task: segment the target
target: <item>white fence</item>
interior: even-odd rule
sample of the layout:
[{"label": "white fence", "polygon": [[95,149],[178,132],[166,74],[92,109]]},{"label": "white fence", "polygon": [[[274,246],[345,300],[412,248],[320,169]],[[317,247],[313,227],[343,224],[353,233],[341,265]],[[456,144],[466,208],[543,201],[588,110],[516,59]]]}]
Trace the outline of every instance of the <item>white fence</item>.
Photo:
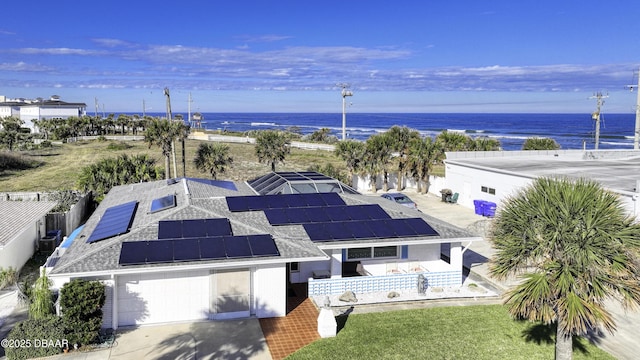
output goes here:
[{"label": "white fence", "polygon": [[443,272],[429,272],[375,276],[361,276],[333,279],[309,279],[308,284],[308,296],[339,295],[349,290],[357,294],[409,290],[413,289],[418,290],[419,282],[419,275],[424,276],[424,287],[442,287],[461,286],[462,282],[462,271],[445,271]]}]

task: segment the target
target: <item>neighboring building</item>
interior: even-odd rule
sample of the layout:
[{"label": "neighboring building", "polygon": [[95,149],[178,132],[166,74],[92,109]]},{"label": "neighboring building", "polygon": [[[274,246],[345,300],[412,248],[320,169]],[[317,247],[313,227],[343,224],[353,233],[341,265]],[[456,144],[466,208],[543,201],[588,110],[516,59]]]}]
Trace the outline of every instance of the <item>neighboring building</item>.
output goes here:
[{"label": "neighboring building", "polygon": [[6,269],[12,267],[19,270],[34,254],[38,245],[38,241],[45,237],[46,233],[46,223],[45,216],[49,212],[56,206],[57,202],[43,201],[0,201],[0,240],[0,268]]},{"label": "neighboring building", "polygon": [[28,128],[33,132],[39,131],[34,124],[34,120],[59,118],[78,117],[86,115],[86,104],[82,103],[70,103],[61,101],[59,96],[55,95],[48,100],[39,99],[33,100],[0,98],[0,112],[0,117],[14,116],[19,118],[24,122],[23,127]]},{"label": "neighboring building", "polygon": [[498,208],[503,200],[539,177],[550,177],[587,178],[598,182],[605,188],[619,194],[628,213],[637,217],[640,213],[638,198],[640,191],[640,151],[627,150],[550,150],[548,151],[503,151],[481,152],[448,152],[446,160],[446,185],[454,191],[459,193],[458,203],[469,208],[474,208],[474,200],[483,200],[496,203]]},{"label": "neighboring building", "polygon": [[[348,288],[358,293],[384,291],[388,287],[409,286],[414,290],[421,274],[428,286],[461,286],[463,246],[482,239],[424,214],[378,197],[359,195],[333,179],[314,172],[297,173],[273,173],[246,183],[198,179],[159,181],[119,186],[112,189],[83,227],[48,259],[46,266],[56,289],[74,278],[102,280],[107,286],[107,297],[104,309],[104,327],[172,322],[206,319],[221,319],[254,316],[259,318],[286,316],[288,290],[291,283],[308,283],[309,295],[330,295]],[[259,195],[267,182],[282,189],[271,195]],[[448,261],[441,260],[443,250]],[[316,192],[323,189],[334,192]]]}]

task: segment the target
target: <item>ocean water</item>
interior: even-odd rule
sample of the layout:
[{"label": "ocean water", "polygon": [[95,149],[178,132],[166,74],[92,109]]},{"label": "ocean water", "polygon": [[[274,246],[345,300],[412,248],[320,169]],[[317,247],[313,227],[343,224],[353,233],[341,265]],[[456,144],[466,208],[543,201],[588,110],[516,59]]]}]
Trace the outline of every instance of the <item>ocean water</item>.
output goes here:
[{"label": "ocean water", "polygon": [[[371,135],[385,131],[394,125],[406,126],[419,131],[423,135],[435,136],[444,130],[461,132],[473,137],[485,136],[499,140],[504,150],[519,150],[528,137],[550,137],[560,144],[562,149],[593,149],[595,145],[595,122],[589,113],[581,114],[536,114],[442,113],[347,113],[346,124],[347,137],[364,141]],[[212,130],[243,131],[269,129],[285,129],[292,126],[299,127],[303,134],[309,134],[321,128],[329,128],[336,137],[341,138],[342,126],[342,113],[204,113],[203,127]],[[600,149],[632,149],[635,125],[635,114],[602,114],[600,130]],[[187,114],[182,115],[187,119]]]}]

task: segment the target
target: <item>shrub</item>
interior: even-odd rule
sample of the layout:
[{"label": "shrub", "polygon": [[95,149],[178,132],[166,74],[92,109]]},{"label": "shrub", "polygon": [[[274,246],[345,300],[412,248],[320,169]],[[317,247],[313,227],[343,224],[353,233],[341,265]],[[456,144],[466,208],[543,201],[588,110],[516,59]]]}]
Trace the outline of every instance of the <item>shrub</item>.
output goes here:
[{"label": "shrub", "polygon": [[25,359],[55,355],[61,353],[62,349],[68,345],[65,337],[62,318],[51,316],[40,319],[29,319],[21,322],[15,325],[7,337],[6,344],[4,344],[5,352],[7,359],[11,360],[16,359]]},{"label": "shrub", "polygon": [[110,142],[108,146],[107,147],[108,150],[115,150],[113,151],[125,150],[130,148],[133,147],[125,142],[119,141],[121,142]]},{"label": "shrub", "polygon": [[103,284],[98,281],[90,281],[77,279],[65,284],[60,290],[60,307],[65,331],[65,335],[71,344],[87,345],[95,341],[99,334],[99,331],[102,325],[102,307],[105,301],[105,289]]},{"label": "shrub", "polygon": [[18,277],[18,272],[12,267],[7,268],[9,269],[4,269],[0,268],[0,289],[16,284]]}]

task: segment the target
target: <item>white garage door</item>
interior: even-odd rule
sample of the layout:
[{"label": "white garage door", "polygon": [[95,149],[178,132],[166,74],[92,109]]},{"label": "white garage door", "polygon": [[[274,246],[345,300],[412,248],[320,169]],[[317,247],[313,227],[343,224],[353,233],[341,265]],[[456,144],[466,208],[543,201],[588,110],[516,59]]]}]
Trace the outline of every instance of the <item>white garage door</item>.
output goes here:
[{"label": "white garage door", "polygon": [[189,271],[132,275],[126,275],[118,277],[118,287],[117,292],[118,322],[119,326],[148,324],[190,320],[207,319],[209,314],[209,289],[208,272]]}]

